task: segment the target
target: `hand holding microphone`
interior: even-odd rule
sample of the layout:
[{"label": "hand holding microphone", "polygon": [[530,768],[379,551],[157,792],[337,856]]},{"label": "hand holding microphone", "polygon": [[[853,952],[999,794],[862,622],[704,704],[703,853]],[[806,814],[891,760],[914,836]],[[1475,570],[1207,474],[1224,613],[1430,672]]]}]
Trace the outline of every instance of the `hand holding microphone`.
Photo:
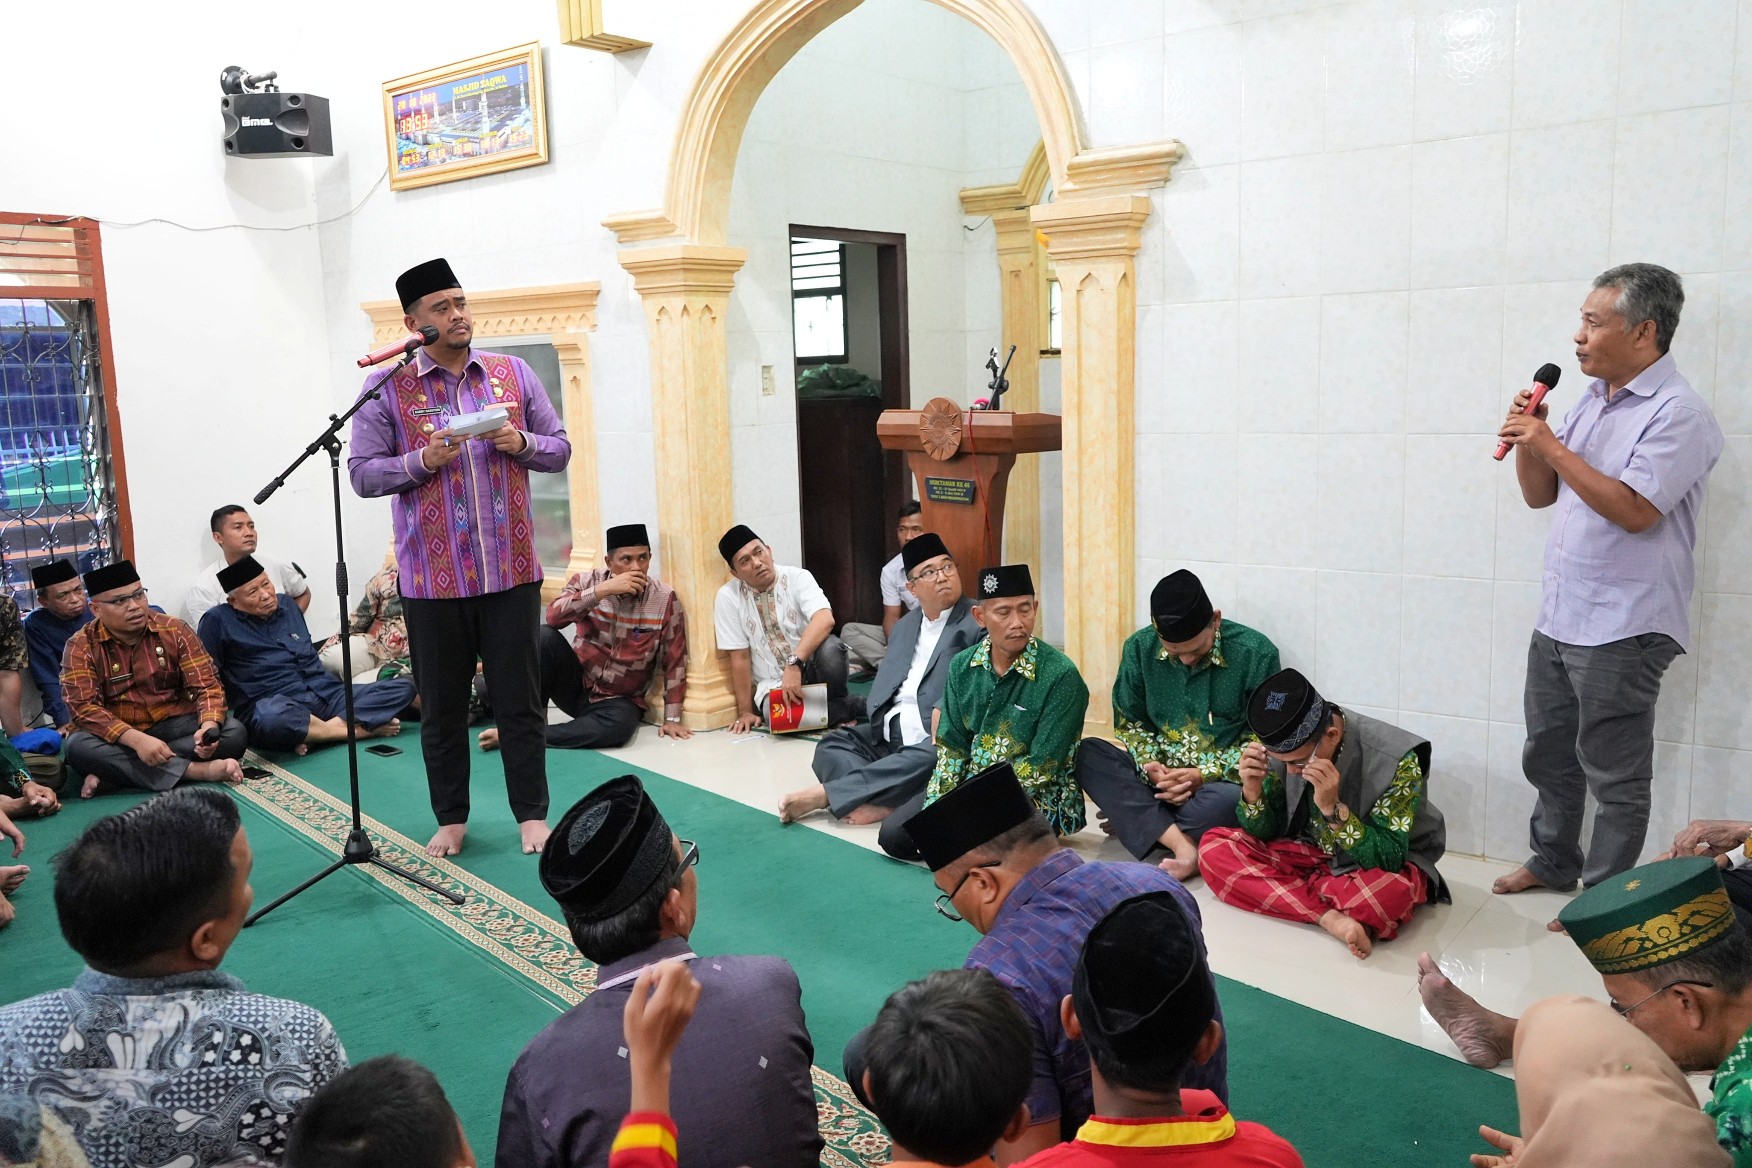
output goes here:
[{"label": "hand holding microphone", "polygon": [[1532,387],[1517,395],[1508,419],[1499,434],[1502,438],[1493,455],[1494,460],[1502,461],[1516,438],[1524,438],[1530,430],[1528,424],[1518,420],[1530,417],[1542,424],[1549,412],[1549,407],[1544,404],[1544,398],[1558,382],[1562,371],[1555,364],[1546,363],[1537,370]]}]

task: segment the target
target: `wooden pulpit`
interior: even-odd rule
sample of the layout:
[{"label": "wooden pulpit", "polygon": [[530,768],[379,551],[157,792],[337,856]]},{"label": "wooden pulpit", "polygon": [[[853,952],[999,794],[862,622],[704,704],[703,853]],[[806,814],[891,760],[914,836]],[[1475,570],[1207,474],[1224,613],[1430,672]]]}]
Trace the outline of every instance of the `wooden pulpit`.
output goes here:
[{"label": "wooden pulpit", "polygon": [[[882,448],[906,453],[925,530],[939,534],[960,568],[967,595],[978,595],[974,574],[984,567],[1002,564],[1003,521],[1008,477],[1017,455],[1061,449],[1061,418],[1053,414],[966,410],[945,398],[935,398],[921,410],[886,410],[878,418],[877,433]],[[1039,579],[1038,564],[1030,566]]]}]

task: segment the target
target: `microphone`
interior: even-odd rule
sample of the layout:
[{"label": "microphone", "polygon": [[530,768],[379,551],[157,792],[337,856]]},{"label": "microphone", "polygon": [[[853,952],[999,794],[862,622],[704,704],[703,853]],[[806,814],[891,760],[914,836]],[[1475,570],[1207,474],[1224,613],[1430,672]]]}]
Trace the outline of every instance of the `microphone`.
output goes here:
[{"label": "microphone", "polygon": [[[1529,399],[1522,414],[1534,414],[1551,388],[1558,383],[1561,373],[1560,368],[1553,363],[1546,363],[1539,368],[1535,375]],[[1511,446],[1506,440],[1499,443],[1492,457],[1499,462],[1504,459]]]},{"label": "microphone", "polygon": [[357,361],[358,367],[364,368],[411,353],[414,349],[435,343],[439,338],[439,332],[434,326],[423,326],[416,334],[373,350]]}]

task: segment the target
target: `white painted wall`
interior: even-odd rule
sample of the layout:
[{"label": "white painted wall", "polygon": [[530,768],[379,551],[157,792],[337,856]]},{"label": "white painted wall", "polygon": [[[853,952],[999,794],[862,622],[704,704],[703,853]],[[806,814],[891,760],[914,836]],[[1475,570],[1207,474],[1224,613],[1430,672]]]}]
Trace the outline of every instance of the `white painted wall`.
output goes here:
[{"label": "white painted wall", "polygon": [[[1437,745],[1433,794],[1448,814],[1452,848],[1520,859],[1530,793],[1519,773],[1521,661],[1536,602],[1544,517],[1526,511],[1488,450],[1497,417],[1538,363],[1563,365],[1562,407],[1581,387],[1568,340],[1588,279],[1612,262],[1653,259],[1685,273],[1691,298],[1675,351],[1730,435],[1702,528],[1696,646],[1667,676],[1659,725],[1655,845],[1687,816],[1744,813],[1728,784],[1752,762],[1752,734],[1740,697],[1752,683],[1752,623],[1747,620],[1752,264],[1752,29],[1733,0],[1532,0],[1444,5],[1428,0],[1127,0],[1035,0],[1099,145],[1179,136],[1190,153],[1156,201],[1139,260],[1138,619],[1153,580],[1180,563],[1195,567],[1227,613],[1265,629],[1335,697],[1429,734]],[[556,46],[554,8],[544,0],[485,7],[440,0],[412,24],[397,10],[316,0],[291,18],[198,2],[170,38],[143,8],[100,0],[104,31],[67,52],[62,20],[43,8],[9,13],[7,59],[19,91],[57,91],[62,127],[112,116],[112,87],[67,80],[139,74],[141,45],[152,46],[154,136],[90,138],[31,123],[0,182],[0,207],[102,217],[139,560],[168,607],[207,554],[203,518],[214,503],[250,496],[359,385],[350,361],[368,339],[359,301],[386,297],[405,266],[444,253],[474,288],[600,279],[599,328],[592,341],[598,434],[580,439],[575,472],[598,476],[605,522],[655,521],[646,323],[602,217],[659,204],[676,117],[699,64],[745,7],[711,0],[609,5],[614,22],[655,47],[619,57]],[[920,0],[869,0],[783,70],[754,112],[730,211],[737,240],[752,250],[734,301],[731,363],[739,519],[771,523],[782,554],[796,555],[796,511],[763,501],[752,474],[793,466],[784,224],[832,222],[909,232],[915,393],[973,397],[998,326],[989,226],[959,216],[960,186],[1011,180],[1034,139],[1010,65],[965,27]],[[383,188],[382,80],[537,37],[546,43],[553,162],[540,168],[393,195]],[[337,156],[315,161],[227,161],[220,155],[216,72],[227,63],[280,70],[286,83],[334,102]],[[329,536],[323,468],[312,467],[258,515],[270,548],[321,572]],[[353,562],[374,564],[389,526],[384,504],[349,500]],[[148,219],[294,229],[197,232],[120,223]],[[778,396],[759,396],[759,364],[780,365]]]}]

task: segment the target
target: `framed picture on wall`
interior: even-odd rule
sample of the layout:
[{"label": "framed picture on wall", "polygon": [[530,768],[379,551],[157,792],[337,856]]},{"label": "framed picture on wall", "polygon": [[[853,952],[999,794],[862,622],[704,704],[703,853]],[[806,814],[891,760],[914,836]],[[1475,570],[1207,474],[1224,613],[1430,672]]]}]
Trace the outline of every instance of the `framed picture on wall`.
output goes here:
[{"label": "framed picture on wall", "polygon": [[402,190],[545,163],[549,156],[540,42],[529,43],[395,79],[382,86],[391,190]]}]

